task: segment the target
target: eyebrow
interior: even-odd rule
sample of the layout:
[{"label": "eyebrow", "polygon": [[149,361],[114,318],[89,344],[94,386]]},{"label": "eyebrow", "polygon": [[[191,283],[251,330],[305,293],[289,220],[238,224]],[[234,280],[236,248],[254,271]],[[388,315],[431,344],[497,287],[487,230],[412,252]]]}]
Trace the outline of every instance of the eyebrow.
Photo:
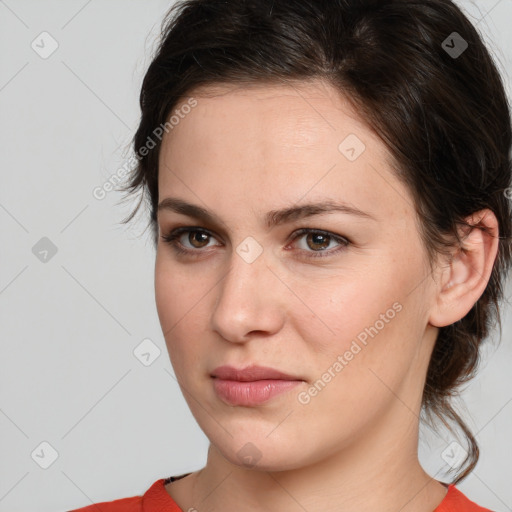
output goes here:
[{"label": "eyebrow", "polygon": [[[320,202],[311,203],[270,211],[265,214],[264,221],[265,225],[269,229],[275,226],[291,222],[308,217],[320,214],[339,212],[346,214],[368,219],[376,220],[374,216],[355,207],[347,204],[328,200]],[[162,200],[158,205],[158,212],[166,210],[185,215],[203,222],[213,224],[225,224],[215,215],[202,207],[187,202],[178,198],[169,197]]]}]

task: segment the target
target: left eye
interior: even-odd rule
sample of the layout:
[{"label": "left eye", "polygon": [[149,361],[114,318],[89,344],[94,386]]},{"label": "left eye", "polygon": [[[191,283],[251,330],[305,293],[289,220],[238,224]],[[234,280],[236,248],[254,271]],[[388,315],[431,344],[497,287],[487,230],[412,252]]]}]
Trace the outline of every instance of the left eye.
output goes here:
[{"label": "left eye", "polygon": [[[302,229],[294,233],[293,241],[302,238],[306,235],[304,239],[307,248],[300,249],[309,252],[308,249],[313,249],[312,252],[322,254],[312,254],[311,257],[320,257],[332,255],[332,254],[344,249],[350,242],[345,238],[326,231],[311,229]],[[340,246],[333,250],[326,251],[332,242],[336,243]]]},{"label": "left eye", "polygon": [[[295,232],[291,238],[291,242],[295,242],[298,239],[303,238],[306,244],[306,248],[299,248],[299,251],[309,253],[307,257],[322,257],[331,255],[346,248],[350,244],[349,240],[344,237],[325,231],[307,228],[303,228]],[[204,251],[199,250],[208,247],[209,239],[214,238],[212,234],[204,229],[194,228],[178,228],[161,237],[164,241],[172,246],[178,253],[195,255]],[[326,250],[333,242],[340,246],[332,250]],[[185,245],[181,240],[184,236],[189,245]]]}]

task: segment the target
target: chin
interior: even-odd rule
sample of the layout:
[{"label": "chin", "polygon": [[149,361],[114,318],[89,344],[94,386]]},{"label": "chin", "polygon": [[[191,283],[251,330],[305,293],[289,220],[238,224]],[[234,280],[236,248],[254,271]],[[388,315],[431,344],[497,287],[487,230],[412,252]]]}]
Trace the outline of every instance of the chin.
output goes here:
[{"label": "chin", "polygon": [[[228,438],[224,436],[221,442],[215,439],[211,441],[217,451],[230,463],[239,468],[254,471],[285,471],[299,468],[307,464],[306,455],[304,448],[304,443],[289,437],[269,436],[270,429],[265,429],[265,433],[250,435],[237,435]],[[296,448],[301,445],[300,451]]]},{"label": "chin", "polygon": [[297,450],[290,450],[291,453],[284,454],[277,450],[271,450],[271,454],[264,455],[267,450],[260,450],[252,443],[248,442],[240,450],[230,451],[227,453],[223,453],[224,457],[232,464],[242,469],[253,471],[278,472],[296,469],[304,465],[299,461],[292,459]]}]

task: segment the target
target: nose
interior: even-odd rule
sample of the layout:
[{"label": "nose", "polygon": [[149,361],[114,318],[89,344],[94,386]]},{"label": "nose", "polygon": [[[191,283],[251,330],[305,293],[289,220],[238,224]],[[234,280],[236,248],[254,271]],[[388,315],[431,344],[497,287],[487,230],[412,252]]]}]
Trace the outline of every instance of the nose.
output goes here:
[{"label": "nose", "polygon": [[291,303],[286,296],[286,288],[268,266],[263,253],[255,261],[249,262],[233,250],[229,269],[217,288],[217,296],[211,319],[212,329],[220,334],[224,339],[234,343],[244,343],[255,337],[269,336],[277,332],[282,328],[286,312],[286,302]]}]

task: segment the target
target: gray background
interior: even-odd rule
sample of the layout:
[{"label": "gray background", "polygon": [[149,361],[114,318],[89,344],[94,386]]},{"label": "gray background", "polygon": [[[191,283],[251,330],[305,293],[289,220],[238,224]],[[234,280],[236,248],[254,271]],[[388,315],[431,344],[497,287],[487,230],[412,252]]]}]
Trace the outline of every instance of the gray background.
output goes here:
[{"label": "gray background", "polygon": [[[0,512],[58,511],[142,493],[157,479],[199,469],[205,462],[208,442],[191,415],[174,377],[160,329],[153,296],[154,252],[143,220],[126,227],[119,223],[133,204],[120,204],[121,194],[112,190],[100,201],[93,196],[94,187],[102,186],[126,161],[128,144],[139,120],[138,95],[143,73],[150,61],[161,20],[171,3],[163,0],[0,1],[0,126],[1,154],[0,220],[2,233],[0,289],[1,354],[0,363]],[[465,415],[481,447],[481,459],[475,471],[458,487],[477,503],[501,512],[512,510],[512,404],[512,316],[508,305],[504,310],[503,342],[498,349],[488,343],[479,375],[462,394],[469,411]],[[475,3],[459,2],[475,22],[500,62],[510,96],[512,68],[512,0],[486,0]],[[441,480],[448,466],[441,455],[453,438],[447,432],[435,437],[424,428],[419,457],[427,470]],[[35,245],[46,236],[58,250],[43,263],[32,251]],[[148,338],[152,363],[146,367],[133,353],[137,346]],[[44,60],[31,46],[34,39],[39,52],[50,51],[52,42],[42,32],[46,30],[59,45],[56,51]]]}]

